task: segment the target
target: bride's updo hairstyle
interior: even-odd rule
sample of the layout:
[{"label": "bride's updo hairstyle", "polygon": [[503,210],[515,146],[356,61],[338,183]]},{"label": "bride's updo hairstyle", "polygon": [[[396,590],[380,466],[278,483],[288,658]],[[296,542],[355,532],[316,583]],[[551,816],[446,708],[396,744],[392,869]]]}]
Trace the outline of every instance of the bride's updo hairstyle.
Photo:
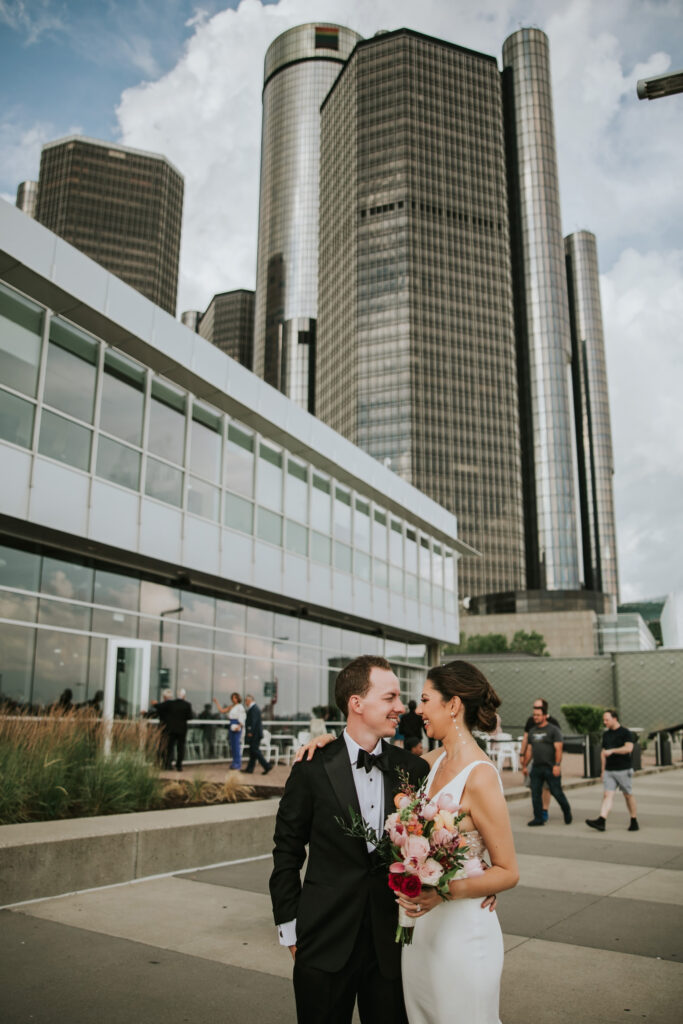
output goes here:
[{"label": "bride's updo hairstyle", "polygon": [[477,729],[487,733],[493,731],[496,726],[496,709],[502,704],[495,691],[480,670],[468,662],[457,660],[441,666],[430,668],[427,678],[446,703],[457,695],[463,703],[465,724],[470,730]]}]

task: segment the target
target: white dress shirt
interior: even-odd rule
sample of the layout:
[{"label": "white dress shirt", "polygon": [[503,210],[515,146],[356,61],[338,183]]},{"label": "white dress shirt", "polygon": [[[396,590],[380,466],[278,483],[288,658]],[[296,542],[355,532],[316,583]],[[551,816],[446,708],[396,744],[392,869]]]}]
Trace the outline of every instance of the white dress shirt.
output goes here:
[{"label": "white dress shirt", "polygon": [[[381,835],[384,819],[384,796],[383,773],[375,766],[367,773],[364,767],[357,768],[356,763],[360,747],[344,729],[343,734],[350,760],[354,783],[359,802],[361,814],[366,823]],[[296,919],[277,926],[280,944],[288,946],[296,945]],[[382,750],[381,738],[371,753],[378,755]],[[372,852],[375,848],[373,844],[367,843],[368,852]]]}]

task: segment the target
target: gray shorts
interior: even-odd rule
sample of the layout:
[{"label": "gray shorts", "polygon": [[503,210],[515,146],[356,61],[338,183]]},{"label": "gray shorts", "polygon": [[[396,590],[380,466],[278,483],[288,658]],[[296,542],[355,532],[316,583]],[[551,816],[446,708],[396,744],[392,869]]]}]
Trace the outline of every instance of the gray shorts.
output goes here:
[{"label": "gray shorts", "polygon": [[605,791],[614,791],[618,790],[627,795],[632,794],[632,787],[633,769],[629,769],[616,771],[611,771],[606,769],[604,773],[604,787]]}]

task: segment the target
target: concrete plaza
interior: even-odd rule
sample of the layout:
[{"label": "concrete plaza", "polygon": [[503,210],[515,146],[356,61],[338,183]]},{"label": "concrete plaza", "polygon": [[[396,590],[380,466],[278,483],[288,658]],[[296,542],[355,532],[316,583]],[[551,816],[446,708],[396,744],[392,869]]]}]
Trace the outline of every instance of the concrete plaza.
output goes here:
[{"label": "concrete plaza", "polygon": [[[0,912],[0,965],[2,991],[0,1019],[7,1024],[89,1024],[98,1020],[107,1024],[216,1024],[221,1021],[260,1024],[291,1024],[295,1021],[289,952],[277,944],[267,892],[270,857],[266,857],[20,905]],[[660,1024],[679,1024],[683,992],[683,771],[671,770],[637,777],[636,784],[641,832],[628,833],[625,807],[619,797],[604,835],[588,830],[583,819],[597,815],[601,790],[599,784],[568,790],[575,821],[566,827],[556,806],[543,830],[526,828],[531,812],[526,798],[509,802],[521,870],[520,886],[499,899],[499,914],[505,938],[506,958],[502,989],[501,1018],[504,1023],[599,1024],[638,1019]],[[454,1021],[459,1019],[457,995],[454,991]]]}]

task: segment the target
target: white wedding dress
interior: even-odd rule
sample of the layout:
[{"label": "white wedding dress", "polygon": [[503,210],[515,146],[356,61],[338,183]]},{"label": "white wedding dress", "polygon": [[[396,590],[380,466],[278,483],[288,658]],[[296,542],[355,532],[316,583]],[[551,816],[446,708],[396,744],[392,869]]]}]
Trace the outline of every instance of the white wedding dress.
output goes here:
[{"label": "white wedding dress", "polygon": [[[499,993],[503,959],[503,938],[496,913],[481,908],[482,897],[444,902],[416,920],[412,944],[404,947],[402,953],[402,976],[406,1008],[409,1024],[452,1024],[458,1020],[466,1024],[499,1024]],[[468,765],[434,796],[448,792],[459,805],[470,772],[479,764],[491,765],[487,770],[497,770],[489,761],[475,761]],[[483,858],[486,853],[481,835],[477,830],[462,833],[468,847],[467,858],[477,856]],[[441,758],[441,754],[431,769],[426,790],[429,794]]]}]

